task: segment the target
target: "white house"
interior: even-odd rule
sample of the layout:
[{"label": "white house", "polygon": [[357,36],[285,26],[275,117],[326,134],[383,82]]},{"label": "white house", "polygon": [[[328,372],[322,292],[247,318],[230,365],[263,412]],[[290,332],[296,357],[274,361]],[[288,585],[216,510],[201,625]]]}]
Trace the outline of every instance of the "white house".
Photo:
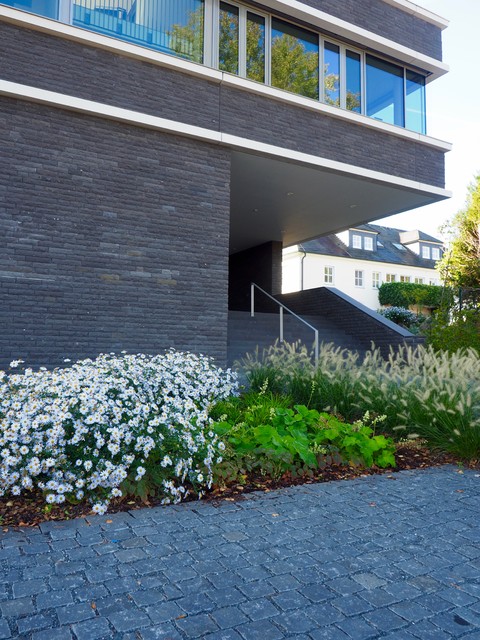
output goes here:
[{"label": "white house", "polygon": [[407,282],[436,285],[440,284],[440,277],[435,268],[436,262],[442,257],[443,249],[442,241],[418,230],[406,231],[370,224],[364,224],[347,230],[341,233],[325,236],[286,248],[283,253],[283,292],[286,293],[324,286],[334,287],[370,308],[375,310],[379,308],[378,289],[383,282]]}]

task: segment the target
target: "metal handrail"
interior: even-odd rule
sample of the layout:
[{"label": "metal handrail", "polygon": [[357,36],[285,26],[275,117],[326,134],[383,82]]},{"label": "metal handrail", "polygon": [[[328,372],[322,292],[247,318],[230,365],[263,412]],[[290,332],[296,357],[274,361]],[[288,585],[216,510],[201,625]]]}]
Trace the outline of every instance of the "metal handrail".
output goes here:
[{"label": "metal handrail", "polygon": [[285,310],[301,322],[314,331],[315,336],[314,347],[314,351],[315,367],[318,368],[319,352],[319,333],[317,329],[300,316],[298,315],[258,285],[252,282],[251,285],[251,317],[254,317],[255,313],[255,288],[256,288],[279,306],[280,318],[280,341],[284,342],[284,335],[283,312]]}]

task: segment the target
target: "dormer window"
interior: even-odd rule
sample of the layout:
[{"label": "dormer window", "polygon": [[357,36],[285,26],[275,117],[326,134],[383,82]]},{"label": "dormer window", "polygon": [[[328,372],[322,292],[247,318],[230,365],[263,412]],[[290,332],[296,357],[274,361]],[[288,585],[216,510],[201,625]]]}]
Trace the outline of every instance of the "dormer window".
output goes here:
[{"label": "dormer window", "polygon": [[373,251],[373,238],[368,236],[365,236],[364,239],[364,249],[368,251]]},{"label": "dormer window", "polygon": [[432,260],[440,260],[441,256],[441,253],[439,248],[434,247],[433,249],[432,247]]},{"label": "dormer window", "polygon": [[352,247],[356,249],[361,249],[362,247],[362,237],[359,235],[353,234],[352,237]]},{"label": "dormer window", "polygon": [[422,246],[421,250],[421,254],[423,259],[430,259],[430,247],[426,246]]}]

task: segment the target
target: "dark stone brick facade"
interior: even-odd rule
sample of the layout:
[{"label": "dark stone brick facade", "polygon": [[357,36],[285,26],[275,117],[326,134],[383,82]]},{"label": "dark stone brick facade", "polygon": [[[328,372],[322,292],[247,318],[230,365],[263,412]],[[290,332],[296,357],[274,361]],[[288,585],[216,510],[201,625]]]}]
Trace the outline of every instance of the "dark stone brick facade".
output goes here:
[{"label": "dark stone brick facade", "polygon": [[444,152],[398,137],[256,94],[224,86],[81,44],[0,23],[0,78],[100,102],[244,137],[327,158],[439,187],[444,187]]},{"label": "dark stone brick facade", "polygon": [[124,349],[151,353],[170,347],[207,352],[224,362],[226,355],[230,158],[228,151],[213,145],[4,98],[0,100],[0,136],[3,144],[0,159],[0,327],[0,369],[13,358],[22,357],[31,365],[57,365],[66,357],[75,358]]},{"label": "dark stone brick facade", "polygon": [[290,149],[346,163],[443,188],[445,184],[444,167],[444,151],[425,146],[414,141],[388,134],[337,118],[330,117],[286,103],[278,102],[264,96],[246,92],[229,87],[222,87],[222,131],[241,136],[245,136],[269,144],[274,144]]},{"label": "dark stone brick facade", "polygon": [[250,310],[250,286],[253,281],[269,293],[275,295],[280,294],[282,287],[282,242],[269,242],[231,255],[229,262],[229,310]]},{"label": "dark stone brick facade", "polygon": [[305,4],[380,35],[439,60],[442,60],[442,50],[441,29],[432,24],[410,14],[381,0],[301,0]]}]

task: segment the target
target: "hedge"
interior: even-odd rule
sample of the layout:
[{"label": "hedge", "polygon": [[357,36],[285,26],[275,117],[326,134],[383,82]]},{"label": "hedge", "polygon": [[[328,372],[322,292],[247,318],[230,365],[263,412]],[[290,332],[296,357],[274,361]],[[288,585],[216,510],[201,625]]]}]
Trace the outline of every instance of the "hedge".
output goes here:
[{"label": "hedge", "polygon": [[435,309],[446,304],[449,305],[453,302],[453,294],[452,290],[441,286],[399,282],[397,283],[383,283],[379,289],[379,301],[381,305],[389,305],[399,307],[408,308],[412,306],[429,307]]}]

